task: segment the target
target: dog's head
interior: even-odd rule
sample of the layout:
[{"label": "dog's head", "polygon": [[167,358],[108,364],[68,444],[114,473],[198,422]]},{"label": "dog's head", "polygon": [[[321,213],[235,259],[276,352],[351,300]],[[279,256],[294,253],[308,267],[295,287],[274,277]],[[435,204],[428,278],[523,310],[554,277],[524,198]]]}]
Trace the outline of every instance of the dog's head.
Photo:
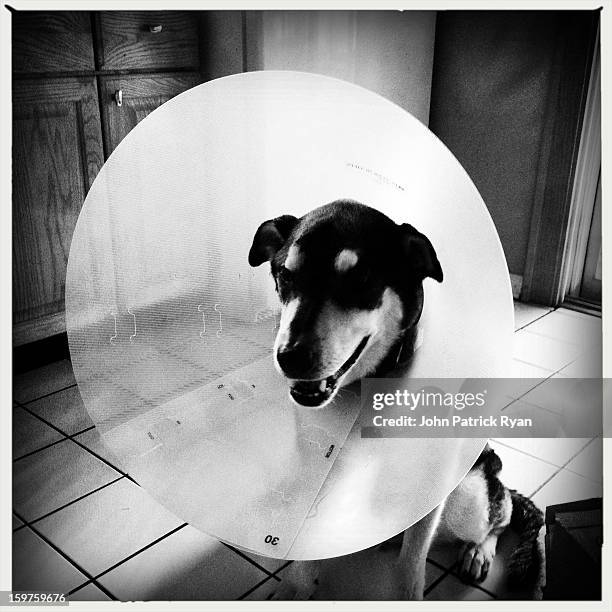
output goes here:
[{"label": "dog's head", "polygon": [[426,237],[409,224],[397,225],[382,213],[355,201],[339,200],[313,210],[301,218],[285,215],[262,223],[256,232],[249,254],[249,264],[256,267],[269,260],[282,308],[280,326],[274,346],[275,363],[280,372],[289,380],[291,398],[302,406],[321,407],[331,401],[339,388],[374,371],[405,331],[416,324],[421,314],[423,301],[422,280],[428,276],[442,282],[443,273],[433,247]]}]

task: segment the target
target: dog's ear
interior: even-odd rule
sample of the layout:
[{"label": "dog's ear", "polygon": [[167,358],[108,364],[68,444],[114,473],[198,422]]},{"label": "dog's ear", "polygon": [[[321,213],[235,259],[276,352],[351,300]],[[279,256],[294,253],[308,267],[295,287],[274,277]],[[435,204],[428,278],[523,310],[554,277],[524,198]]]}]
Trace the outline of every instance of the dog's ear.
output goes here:
[{"label": "dog's ear", "polygon": [[255,234],[252,245],[249,252],[248,259],[249,264],[253,267],[258,266],[267,261],[270,261],[286,241],[298,221],[296,217],[289,215],[285,215],[266,221],[260,225]]},{"label": "dog's ear", "polygon": [[404,260],[416,279],[421,281],[428,276],[439,282],[443,282],[443,272],[435,251],[429,239],[409,224],[403,224],[399,226],[401,241],[401,248],[404,258]]}]

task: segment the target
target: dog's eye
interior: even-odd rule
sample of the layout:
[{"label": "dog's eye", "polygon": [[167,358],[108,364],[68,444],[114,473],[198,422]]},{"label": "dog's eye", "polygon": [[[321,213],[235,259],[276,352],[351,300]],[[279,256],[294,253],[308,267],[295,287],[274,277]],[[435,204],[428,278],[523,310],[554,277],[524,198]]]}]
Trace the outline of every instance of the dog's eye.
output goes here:
[{"label": "dog's eye", "polygon": [[278,279],[281,283],[285,284],[290,284],[293,280],[293,273],[285,267],[283,265],[278,272]]},{"label": "dog's eye", "polygon": [[369,284],[371,280],[371,272],[369,268],[361,268],[353,271],[353,274],[351,274],[349,280],[351,284],[357,288],[362,288]]}]

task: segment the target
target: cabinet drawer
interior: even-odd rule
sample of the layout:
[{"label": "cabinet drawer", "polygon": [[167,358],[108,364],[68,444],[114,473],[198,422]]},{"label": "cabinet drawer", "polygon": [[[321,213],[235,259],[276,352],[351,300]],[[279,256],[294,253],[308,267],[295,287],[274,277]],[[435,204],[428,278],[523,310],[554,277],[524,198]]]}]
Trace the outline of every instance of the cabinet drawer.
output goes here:
[{"label": "cabinet drawer", "polygon": [[15,11],[12,17],[13,39],[13,72],[18,73],[74,71],[94,70],[94,61],[90,12],[68,12],[64,11],[34,12]]},{"label": "cabinet drawer", "polygon": [[163,11],[137,11],[131,12],[117,11],[100,13],[100,29],[101,47],[100,68],[105,70],[126,69],[139,69],[198,68],[199,64],[197,15],[193,12]]},{"label": "cabinet drawer", "polygon": [[[103,124],[108,150],[109,155],[127,134],[143,119],[151,112],[173,97],[201,83],[201,76],[196,73],[167,73],[150,75],[134,75],[119,77],[101,77],[101,91]],[[121,92],[121,106],[117,104],[119,93]]]}]

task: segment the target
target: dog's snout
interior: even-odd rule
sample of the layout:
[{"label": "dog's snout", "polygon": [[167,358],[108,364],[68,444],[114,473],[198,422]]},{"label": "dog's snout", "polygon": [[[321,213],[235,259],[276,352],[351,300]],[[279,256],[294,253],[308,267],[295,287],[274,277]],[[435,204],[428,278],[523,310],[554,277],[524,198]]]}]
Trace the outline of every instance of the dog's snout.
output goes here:
[{"label": "dog's snout", "polygon": [[277,351],[277,356],[278,364],[287,377],[292,378],[306,378],[313,365],[313,354],[306,343],[298,343],[283,347]]}]

